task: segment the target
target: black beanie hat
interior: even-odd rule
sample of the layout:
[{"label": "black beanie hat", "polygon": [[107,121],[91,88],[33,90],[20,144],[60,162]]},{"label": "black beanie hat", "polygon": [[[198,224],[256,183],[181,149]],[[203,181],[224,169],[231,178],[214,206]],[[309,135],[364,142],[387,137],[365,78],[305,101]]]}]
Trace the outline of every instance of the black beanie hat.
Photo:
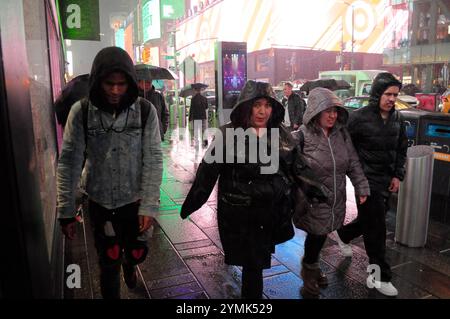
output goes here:
[{"label": "black beanie hat", "polygon": [[382,72],[377,75],[374,79],[372,83],[372,85],[370,93],[370,102],[373,103],[378,104],[381,96],[386,90],[388,88],[392,86],[397,86],[400,90],[402,87],[402,83],[398,80],[390,73],[386,72]]}]

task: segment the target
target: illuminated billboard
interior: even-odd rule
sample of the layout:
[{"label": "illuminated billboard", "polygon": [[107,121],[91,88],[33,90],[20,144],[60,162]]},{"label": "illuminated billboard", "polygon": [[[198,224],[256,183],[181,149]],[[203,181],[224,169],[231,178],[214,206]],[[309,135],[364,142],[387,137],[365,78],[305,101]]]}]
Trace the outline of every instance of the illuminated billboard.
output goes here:
[{"label": "illuminated billboard", "polygon": [[115,46],[118,47],[119,47],[125,50],[125,33],[123,28],[120,28],[116,30],[115,35]]},{"label": "illuminated billboard", "polygon": [[[348,0],[344,1],[326,0],[307,1],[292,0],[237,1],[225,0],[206,8],[201,14],[195,15],[177,25],[177,48],[181,48],[181,60],[188,56],[195,54],[197,63],[205,62],[214,60],[214,42],[219,41],[226,41],[247,42],[248,53],[274,47],[281,48],[339,51],[343,40],[346,51],[351,51],[352,32],[355,41],[353,48],[354,52],[379,53],[393,41],[392,37],[397,30],[407,30],[408,22],[407,10],[401,14],[392,15],[392,8],[388,0]],[[404,37],[397,34],[396,43]]]},{"label": "illuminated billboard", "polygon": [[133,59],[134,60],[133,38],[133,24],[129,24],[125,29],[124,34],[124,47],[127,52]]},{"label": "illuminated billboard", "polygon": [[160,9],[160,0],[149,0],[142,6],[142,19],[143,37],[143,41],[146,42],[153,39],[159,39],[161,36],[161,32]]}]

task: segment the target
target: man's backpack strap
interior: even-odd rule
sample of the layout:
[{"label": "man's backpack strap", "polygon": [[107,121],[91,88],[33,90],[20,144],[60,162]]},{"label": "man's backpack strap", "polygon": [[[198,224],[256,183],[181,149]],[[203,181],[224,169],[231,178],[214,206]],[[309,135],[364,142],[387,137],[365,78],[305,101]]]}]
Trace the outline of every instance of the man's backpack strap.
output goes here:
[{"label": "man's backpack strap", "polygon": [[141,122],[142,134],[143,134],[145,127],[146,123],[148,119],[151,107],[151,103],[147,100],[140,97],[139,98],[139,103],[141,107]]},{"label": "man's backpack strap", "polygon": [[[89,112],[89,101],[87,98],[83,98],[82,100],[81,98],[81,114],[83,121],[83,127],[84,139],[84,143],[86,146],[87,149],[87,135],[88,131],[87,124],[87,119]],[[86,150],[83,152],[86,153]],[[85,157],[86,159],[86,155],[85,153]]]}]

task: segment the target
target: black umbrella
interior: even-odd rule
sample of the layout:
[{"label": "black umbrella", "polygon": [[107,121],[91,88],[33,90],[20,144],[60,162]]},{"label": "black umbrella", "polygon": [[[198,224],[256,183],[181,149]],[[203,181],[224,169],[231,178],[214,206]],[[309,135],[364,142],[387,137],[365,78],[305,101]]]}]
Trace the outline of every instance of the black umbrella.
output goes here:
[{"label": "black umbrella", "polygon": [[135,68],[137,75],[138,80],[144,80],[148,81],[157,80],[173,80],[178,79],[177,75],[175,73],[168,69],[161,67],[145,64],[137,64],[139,65],[135,65]]},{"label": "black umbrella", "polygon": [[309,91],[310,91],[315,88],[320,87],[326,88],[331,90],[334,91],[334,90],[347,89],[351,88],[351,86],[347,81],[343,80],[337,80],[333,79],[329,78],[331,79],[318,79],[305,82],[300,89],[300,91],[306,91],[309,95]]},{"label": "black umbrella", "polygon": [[207,84],[199,83],[192,83],[194,84],[189,84],[182,88],[181,89],[179,95],[181,97],[186,97],[194,94],[195,90],[201,89],[200,90],[207,88],[208,86]]},{"label": "black umbrella", "polygon": [[88,96],[89,88],[89,74],[83,74],[74,78],[68,82],[61,92],[59,96],[55,102],[54,107],[58,122],[60,124],[64,127],[66,123],[68,115],[70,111],[72,105],[77,101],[83,98]]}]

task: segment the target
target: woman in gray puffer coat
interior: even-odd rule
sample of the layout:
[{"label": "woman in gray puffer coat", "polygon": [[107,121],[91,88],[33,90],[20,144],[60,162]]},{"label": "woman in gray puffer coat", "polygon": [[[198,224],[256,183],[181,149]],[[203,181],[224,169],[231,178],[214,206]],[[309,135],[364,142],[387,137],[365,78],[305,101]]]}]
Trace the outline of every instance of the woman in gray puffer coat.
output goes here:
[{"label": "woman in gray puffer coat", "polygon": [[354,185],[356,198],[362,204],[370,194],[369,185],[361,167],[359,159],[345,126],[348,116],[348,112],[343,106],[341,100],[330,90],[323,88],[316,88],[311,91],[308,100],[308,104],[299,133],[302,149],[307,162],[316,175],[319,181],[325,185],[329,192],[328,201],[323,203],[307,203],[304,215],[296,219],[294,224],[308,233],[305,242],[305,249],[302,264],[302,275],[304,282],[301,292],[304,297],[318,297],[320,292],[318,287],[327,285],[327,280],[320,270],[318,263],[319,255],[329,233],[342,227],[346,211],[346,174]]}]

